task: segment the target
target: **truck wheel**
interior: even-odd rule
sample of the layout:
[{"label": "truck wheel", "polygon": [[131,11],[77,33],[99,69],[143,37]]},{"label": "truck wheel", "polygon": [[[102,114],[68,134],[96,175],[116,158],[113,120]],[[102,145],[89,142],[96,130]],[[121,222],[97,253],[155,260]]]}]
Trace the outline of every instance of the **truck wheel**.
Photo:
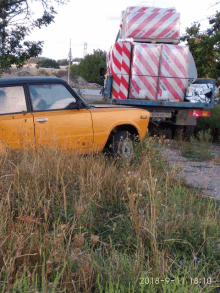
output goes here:
[{"label": "truck wheel", "polygon": [[129,132],[125,131],[120,131],[116,133],[115,133],[112,140],[112,148],[111,148],[113,156],[118,156],[126,159],[126,161],[130,161],[132,159],[133,155],[134,148],[132,135]]}]

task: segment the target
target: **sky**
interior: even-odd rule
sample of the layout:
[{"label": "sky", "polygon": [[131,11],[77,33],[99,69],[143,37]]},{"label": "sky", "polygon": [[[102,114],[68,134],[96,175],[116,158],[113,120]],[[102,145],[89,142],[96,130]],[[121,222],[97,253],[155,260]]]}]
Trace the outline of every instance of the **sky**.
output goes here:
[{"label": "sky", "polygon": [[[87,43],[87,53],[92,53],[94,48],[108,51],[110,47],[115,41],[119,28],[121,11],[126,9],[129,6],[149,6],[165,8],[171,8],[175,7],[180,14],[180,33],[184,34],[186,27],[190,27],[193,22],[201,20],[202,30],[206,29],[208,25],[207,17],[214,14],[220,8],[220,4],[210,7],[218,1],[216,0],[152,0],[141,2],[137,0],[113,0],[109,1],[97,0],[71,0],[65,5],[53,6],[58,13],[55,17],[55,22],[46,27],[40,29],[36,29],[28,36],[28,40],[39,40],[44,41],[43,52],[41,56],[57,60],[60,59],[67,59],[71,40],[72,57],[83,57],[84,43]],[[41,6],[39,1],[33,6],[34,17],[40,16]]]}]

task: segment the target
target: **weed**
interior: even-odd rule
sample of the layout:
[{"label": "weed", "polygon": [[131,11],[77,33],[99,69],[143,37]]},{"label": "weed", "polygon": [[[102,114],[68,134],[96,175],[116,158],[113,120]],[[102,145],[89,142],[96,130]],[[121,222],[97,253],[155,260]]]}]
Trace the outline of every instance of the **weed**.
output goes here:
[{"label": "weed", "polygon": [[172,142],[172,146],[176,149],[180,150],[182,155],[187,158],[194,161],[209,161],[214,157],[211,155],[210,146],[211,146],[210,141],[212,140],[211,131],[209,130],[205,130],[207,131],[202,131],[198,132],[197,138],[196,138],[192,136],[189,141],[185,141],[182,135],[178,136],[176,140]]},{"label": "weed", "polygon": [[[83,156],[75,153],[66,155],[60,152],[56,148],[33,150],[13,151],[8,149],[4,154],[0,155],[0,292],[138,292],[209,292],[218,292],[219,267],[220,255],[219,241],[220,237],[219,222],[220,222],[219,203],[211,199],[203,198],[193,189],[187,187],[172,175],[169,168],[161,158],[160,153],[163,138],[148,137],[137,147],[132,163],[114,161],[101,154]],[[208,139],[203,137],[204,143]]]}]

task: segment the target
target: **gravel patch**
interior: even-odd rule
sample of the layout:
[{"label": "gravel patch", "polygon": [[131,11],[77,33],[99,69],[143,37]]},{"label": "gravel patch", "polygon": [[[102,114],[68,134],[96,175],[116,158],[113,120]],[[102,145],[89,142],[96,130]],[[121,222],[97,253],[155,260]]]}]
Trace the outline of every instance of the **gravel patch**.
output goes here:
[{"label": "gravel patch", "polygon": [[[200,188],[203,195],[211,197],[216,199],[220,199],[220,164],[212,162],[213,161],[198,162],[190,160],[182,156],[179,150],[175,150],[165,145],[161,153],[164,158],[172,167],[172,171],[176,174],[181,178],[185,179],[187,184],[193,187]],[[213,156],[217,156],[220,152],[220,146],[212,144],[210,150]]]}]

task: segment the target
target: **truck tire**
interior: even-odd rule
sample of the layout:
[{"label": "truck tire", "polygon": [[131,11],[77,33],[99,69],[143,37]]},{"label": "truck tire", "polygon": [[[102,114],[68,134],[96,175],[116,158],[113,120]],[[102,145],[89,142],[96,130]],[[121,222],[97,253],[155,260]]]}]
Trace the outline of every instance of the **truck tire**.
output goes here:
[{"label": "truck tire", "polygon": [[127,131],[119,131],[113,135],[112,143],[111,152],[114,157],[118,157],[123,158],[127,161],[130,162],[133,156],[134,146],[133,138],[131,134]]}]

